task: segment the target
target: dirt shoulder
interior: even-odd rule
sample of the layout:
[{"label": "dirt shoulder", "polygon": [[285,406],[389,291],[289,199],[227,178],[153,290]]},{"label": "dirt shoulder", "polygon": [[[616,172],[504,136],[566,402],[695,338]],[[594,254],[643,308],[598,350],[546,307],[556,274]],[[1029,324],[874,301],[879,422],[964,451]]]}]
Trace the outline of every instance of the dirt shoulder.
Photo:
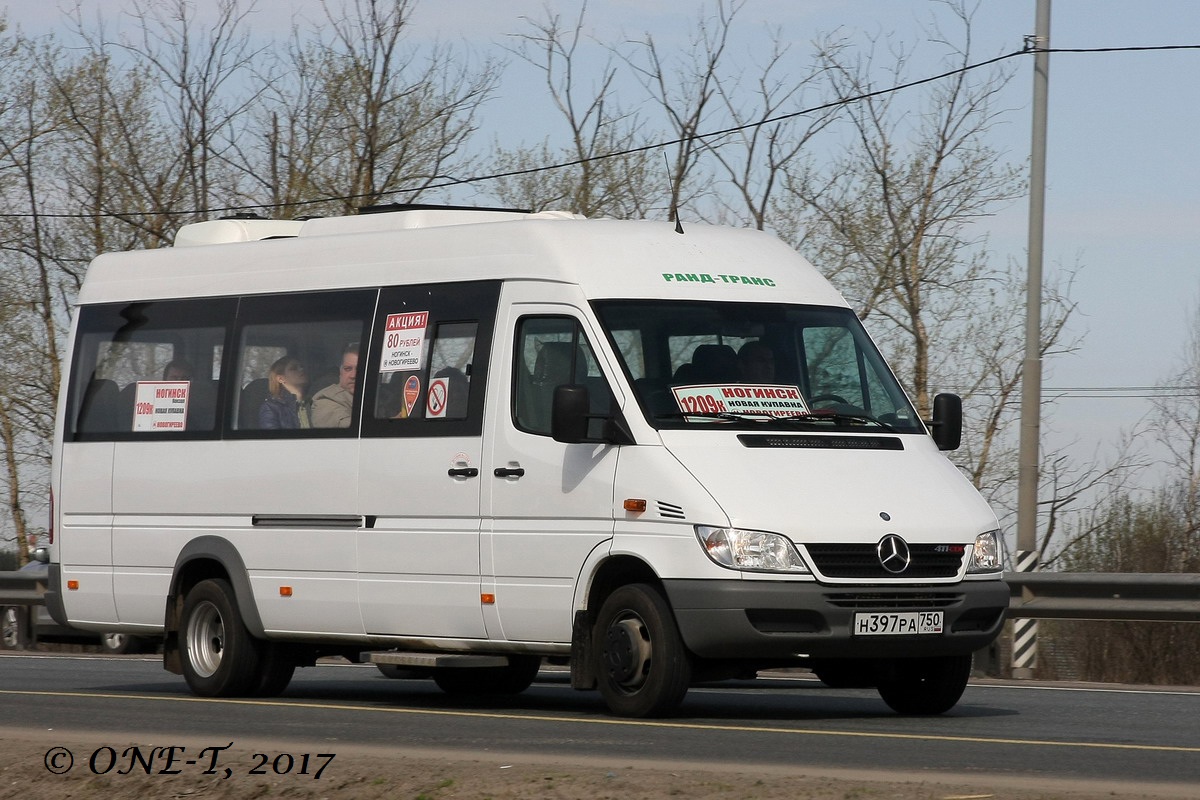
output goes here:
[{"label": "dirt shoulder", "polygon": [[1195,786],[1064,783],[1013,777],[928,773],[886,774],[794,768],[764,768],[733,772],[721,766],[641,760],[621,763],[597,759],[570,761],[489,752],[469,757],[447,751],[331,746],[332,758],[314,751],[323,748],[294,742],[238,742],[225,751],[181,740],[173,754],[138,741],[7,727],[0,730],[0,797],[21,800],[143,800],[147,798],[228,798],[232,800],[285,797],[296,800],[384,800],[530,800],[636,800],[668,797],[776,800],[1052,800],[1105,800],[1195,797]]}]

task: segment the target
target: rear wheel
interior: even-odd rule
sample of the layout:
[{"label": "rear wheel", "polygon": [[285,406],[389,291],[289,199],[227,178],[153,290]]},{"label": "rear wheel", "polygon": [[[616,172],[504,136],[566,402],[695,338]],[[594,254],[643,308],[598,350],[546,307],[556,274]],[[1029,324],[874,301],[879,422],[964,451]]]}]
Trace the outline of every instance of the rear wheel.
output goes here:
[{"label": "rear wheel", "polygon": [[518,694],[528,688],[536,678],[541,664],[541,658],[537,656],[509,656],[509,664],[503,667],[461,668],[439,668],[433,674],[433,679],[440,689],[448,694],[461,695],[491,695]]},{"label": "rear wheel", "polygon": [[247,630],[237,610],[235,595],[229,583],[222,579],[210,579],[199,582],[188,592],[184,602],[181,622],[180,651],[183,673],[192,692],[201,696],[225,697],[252,694],[262,680],[260,654],[258,644]]},{"label": "rear wheel", "polygon": [[879,682],[878,691],[883,700],[896,712],[906,715],[936,715],[946,712],[956,704],[961,697],[969,680],[973,658],[969,655],[896,660],[893,672]]},{"label": "rear wheel", "polygon": [[691,665],[669,605],[657,589],[645,584],[632,584],[615,590],[602,605],[594,626],[592,647],[600,692],[613,713],[621,716],[638,717],[664,716],[676,710],[686,694],[691,679]]},{"label": "rear wheel", "polygon": [[282,644],[265,642],[258,642],[260,657],[259,677],[252,689],[251,694],[258,697],[274,697],[280,695],[290,683],[296,668],[296,659],[292,648]]},{"label": "rear wheel", "polygon": [[23,610],[12,606],[0,608],[0,647],[7,649],[16,649],[23,646],[20,614]]}]

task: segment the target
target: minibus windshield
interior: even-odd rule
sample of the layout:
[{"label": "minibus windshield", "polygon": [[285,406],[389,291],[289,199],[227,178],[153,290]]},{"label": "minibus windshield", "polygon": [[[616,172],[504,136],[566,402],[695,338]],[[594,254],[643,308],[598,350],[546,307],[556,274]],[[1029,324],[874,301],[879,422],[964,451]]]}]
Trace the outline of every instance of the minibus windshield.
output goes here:
[{"label": "minibus windshield", "polygon": [[648,421],[660,428],[712,425],[754,428],[925,433],[917,414],[855,315],[849,309],[820,306],[728,302],[600,300],[593,304]]}]

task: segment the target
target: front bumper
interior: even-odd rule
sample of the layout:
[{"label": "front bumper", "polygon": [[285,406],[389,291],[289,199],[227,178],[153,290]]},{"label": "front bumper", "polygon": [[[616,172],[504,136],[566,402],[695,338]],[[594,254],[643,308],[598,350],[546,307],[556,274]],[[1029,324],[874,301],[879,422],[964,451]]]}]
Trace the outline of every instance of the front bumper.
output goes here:
[{"label": "front bumper", "polygon": [[[966,655],[989,645],[1000,633],[1009,601],[1009,587],[1000,579],[913,587],[889,586],[831,586],[808,582],[771,582],[731,580],[665,580],[664,586],[685,644],[697,656],[710,659],[739,659],[788,660],[803,656],[826,658],[860,658]],[[896,612],[938,610],[944,611],[944,633],[927,635],[855,636],[852,630],[856,612]]]}]

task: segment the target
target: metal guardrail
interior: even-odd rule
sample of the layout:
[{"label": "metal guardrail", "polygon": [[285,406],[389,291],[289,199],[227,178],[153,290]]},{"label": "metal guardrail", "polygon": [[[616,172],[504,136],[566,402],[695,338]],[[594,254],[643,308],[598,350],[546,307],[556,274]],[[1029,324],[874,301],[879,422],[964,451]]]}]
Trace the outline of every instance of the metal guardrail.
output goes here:
[{"label": "metal guardrail", "polygon": [[0,606],[34,606],[43,604],[43,596],[46,587],[44,577],[18,571],[0,571]]},{"label": "metal guardrail", "polygon": [[[22,649],[31,645],[37,641],[36,629],[33,623],[34,609],[44,603],[44,593],[46,589],[46,582],[44,576],[17,571],[0,571],[0,608],[5,609],[5,616],[0,622],[4,627],[3,633],[4,639],[0,644],[6,647],[11,645]],[[16,615],[8,615],[7,607],[16,607]],[[11,622],[15,622],[15,629],[11,629]]]},{"label": "metal guardrail", "polygon": [[1124,621],[1175,621],[1200,622],[1200,574],[1174,573],[1091,573],[1009,572],[1004,577],[1011,590],[1009,617],[1019,618]]},{"label": "metal guardrail", "polygon": [[[1011,590],[1009,616],[1020,618],[1092,620],[1177,621],[1200,622],[1200,574],[1168,573],[1091,573],[1010,572],[1003,575]],[[10,571],[0,573],[0,606],[35,606],[43,604],[44,577]]]}]

